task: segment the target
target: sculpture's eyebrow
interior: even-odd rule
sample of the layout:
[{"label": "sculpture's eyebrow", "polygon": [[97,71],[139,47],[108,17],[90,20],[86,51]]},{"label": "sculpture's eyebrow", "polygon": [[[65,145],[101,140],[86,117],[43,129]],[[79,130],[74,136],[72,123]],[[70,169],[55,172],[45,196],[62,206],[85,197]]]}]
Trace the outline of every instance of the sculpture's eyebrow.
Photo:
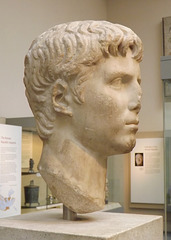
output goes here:
[{"label": "sculpture's eyebrow", "polygon": [[109,72],[105,74],[107,79],[105,80],[109,80],[109,81],[114,79],[117,78],[124,78],[131,79],[133,76],[134,75],[130,73],[126,73],[122,71],[119,71],[115,72],[110,72],[112,73]]},{"label": "sculpture's eyebrow", "polygon": [[135,69],[133,69],[129,71],[125,71],[121,69],[116,70],[118,71],[108,71],[105,73],[106,81],[110,81],[115,79],[116,78],[122,78],[126,80],[127,78],[127,80],[131,80],[134,77],[136,77],[138,81],[142,82],[141,81],[141,74],[139,73],[137,73],[137,77],[134,70]]}]

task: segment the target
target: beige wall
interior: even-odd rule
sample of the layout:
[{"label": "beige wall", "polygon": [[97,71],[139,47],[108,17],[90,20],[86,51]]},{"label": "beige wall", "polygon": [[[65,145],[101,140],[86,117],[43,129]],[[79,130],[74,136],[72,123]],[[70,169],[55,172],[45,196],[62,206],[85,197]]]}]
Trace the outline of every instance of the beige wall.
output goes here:
[{"label": "beige wall", "polygon": [[132,0],[107,0],[108,9],[107,7],[108,19],[109,21],[122,24],[127,26],[131,28],[139,35],[143,42],[144,46],[144,59],[141,65],[142,73],[142,86],[143,90],[142,109],[140,115],[140,131],[162,131],[163,127],[163,119],[162,96],[162,82],[160,78],[160,57],[162,54],[162,27],[161,25],[162,17],[171,16],[171,0],[146,0],[142,1]]},{"label": "beige wall", "polygon": [[15,117],[30,117],[32,115],[24,94],[24,87],[22,82],[23,76],[23,65],[24,57],[33,39],[38,35],[45,31],[50,27],[63,22],[78,20],[93,19],[106,19],[107,15],[106,10],[106,0],[33,0],[35,1],[27,0],[0,0],[0,77],[0,117],[12,118]]}]

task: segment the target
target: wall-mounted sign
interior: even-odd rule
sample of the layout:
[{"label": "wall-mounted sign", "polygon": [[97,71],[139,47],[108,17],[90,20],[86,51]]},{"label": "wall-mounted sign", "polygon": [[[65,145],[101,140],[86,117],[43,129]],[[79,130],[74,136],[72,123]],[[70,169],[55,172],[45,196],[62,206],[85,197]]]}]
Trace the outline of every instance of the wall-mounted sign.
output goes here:
[{"label": "wall-mounted sign", "polygon": [[137,139],[135,147],[131,153],[131,203],[143,203],[160,204],[164,204],[164,171],[163,148],[163,138],[145,138],[143,139]]},{"label": "wall-mounted sign", "polygon": [[21,127],[6,125],[0,124],[0,218],[18,215],[21,213],[21,137],[22,131]]}]

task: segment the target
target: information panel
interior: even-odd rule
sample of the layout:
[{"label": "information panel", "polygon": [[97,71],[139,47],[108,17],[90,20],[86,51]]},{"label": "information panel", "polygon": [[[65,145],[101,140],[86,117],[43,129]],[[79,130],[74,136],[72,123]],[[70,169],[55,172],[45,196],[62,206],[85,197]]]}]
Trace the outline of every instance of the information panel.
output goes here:
[{"label": "information panel", "polygon": [[160,204],[164,204],[164,171],[163,148],[163,138],[146,138],[144,139],[137,139],[135,147],[131,153],[131,203],[141,203]]},{"label": "information panel", "polygon": [[0,124],[0,218],[12,216],[21,214],[21,137],[22,131],[21,127]]}]

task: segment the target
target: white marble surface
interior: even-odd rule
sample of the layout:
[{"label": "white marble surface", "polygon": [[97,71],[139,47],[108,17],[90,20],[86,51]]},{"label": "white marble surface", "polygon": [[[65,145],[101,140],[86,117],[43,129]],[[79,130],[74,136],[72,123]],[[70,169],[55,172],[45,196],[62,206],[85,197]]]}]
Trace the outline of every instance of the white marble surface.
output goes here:
[{"label": "white marble surface", "polygon": [[56,240],[90,239],[93,240],[97,239],[124,240],[162,240],[163,235],[162,222],[162,217],[158,216],[113,213],[98,212],[82,215],[78,215],[78,221],[67,221],[62,219],[62,209],[51,209],[49,210],[41,211],[33,213],[20,215],[20,216],[3,219],[0,220],[0,240],[6,240],[13,239],[18,240],[33,239],[40,240],[44,239],[49,240],[51,239]]}]

